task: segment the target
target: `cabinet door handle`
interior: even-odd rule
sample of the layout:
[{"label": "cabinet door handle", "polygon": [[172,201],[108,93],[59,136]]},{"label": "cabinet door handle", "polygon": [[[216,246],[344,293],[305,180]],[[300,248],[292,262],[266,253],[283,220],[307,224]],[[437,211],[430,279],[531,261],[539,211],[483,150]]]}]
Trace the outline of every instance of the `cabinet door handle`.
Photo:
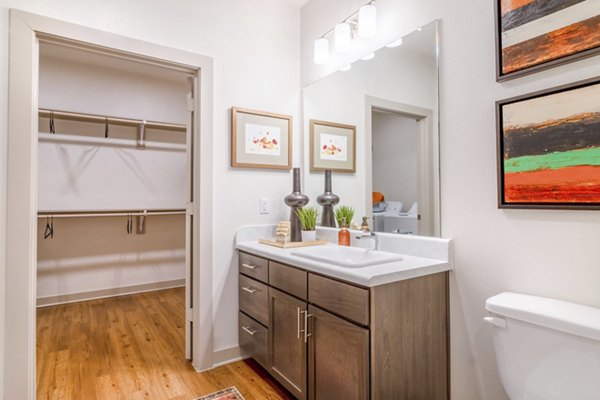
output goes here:
[{"label": "cabinet door handle", "polygon": [[248,328],[250,327],[246,327],[242,326],[242,329],[249,334],[253,336],[258,332],[258,330],[254,330],[254,331],[250,329]]},{"label": "cabinet door handle", "polygon": [[302,319],[301,318],[301,314],[305,313],[305,311],[302,311],[300,307],[297,307],[297,338],[300,339],[301,337],[301,333],[305,332],[303,331],[305,330],[301,329],[301,323]]},{"label": "cabinet door handle", "polygon": [[313,317],[313,315],[308,313],[308,311],[304,311],[304,342],[307,343],[308,341],[308,337],[313,335],[311,334],[313,333],[308,333],[308,327],[309,327],[308,323],[308,319],[312,317]]},{"label": "cabinet door handle", "polygon": [[251,270],[257,269],[256,268],[256,266],[254,265],[243,263],[242,262],[242,266]]},{"label": "cabinet door handle", "polygon": [[252,294],[256,292],[257,291],[256,289],[252,289],[244,286],[242,286],[242,290],[246,291],[247,292]]}]

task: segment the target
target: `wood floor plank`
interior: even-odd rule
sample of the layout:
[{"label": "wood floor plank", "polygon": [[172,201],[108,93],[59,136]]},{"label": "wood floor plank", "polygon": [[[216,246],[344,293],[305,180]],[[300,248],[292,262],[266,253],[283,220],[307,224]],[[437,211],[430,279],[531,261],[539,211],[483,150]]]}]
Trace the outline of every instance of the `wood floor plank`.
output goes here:
[{"label": "wood floor plank", "polygon": [[287,400],[293,398],[275,382],[254,361],[240,361],[201,373],[196,372],[184,358],[185,322],[185,300],[183,287],[159,291],[41,308],[37,310],[37,398],[48,400],[90,399],[165,400],[190,400],[234,385],[247,400]]}]

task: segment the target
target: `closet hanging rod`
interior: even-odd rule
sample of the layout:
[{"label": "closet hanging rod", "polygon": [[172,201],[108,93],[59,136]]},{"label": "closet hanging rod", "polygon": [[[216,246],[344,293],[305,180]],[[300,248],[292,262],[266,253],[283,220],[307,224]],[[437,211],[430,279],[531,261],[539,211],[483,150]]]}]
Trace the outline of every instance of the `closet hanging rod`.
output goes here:
[{"label": "closet hanging rod", "polygon": [[145,216],[168,215],[182,215],[186,213],[186,209],[175,209],[171,210],[133,210],[103,211],[92,211],[70,212],[38,212],[38,218],[52,217],[57,218],[70,218],[93,217],[108,217],[131,216]]},{"label": "closet hanging rod", "polygon": [[[55,119],[59,119],[83,122],[106,123],[114,125],[130,126],[135,127],[144,124],[144,120],[133,119],[87,114],[54,110],[44,109],[39,109],[39,117],[46,118],[54,117]],[[146,128],[181,132],[185,132],[187,129],[186,125],[180,124],[167,123],[152,121],[145,121]]]}]

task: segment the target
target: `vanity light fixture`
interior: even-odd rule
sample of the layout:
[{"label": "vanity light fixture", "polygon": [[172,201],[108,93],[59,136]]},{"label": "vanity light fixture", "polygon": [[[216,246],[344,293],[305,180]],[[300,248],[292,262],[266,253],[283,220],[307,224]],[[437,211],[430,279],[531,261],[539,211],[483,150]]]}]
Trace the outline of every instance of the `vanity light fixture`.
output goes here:
[{"label": "vanity light fixture", "polygon": [[334,46],[336,51],[341,53],[348,52],[351,48],[352,39],[358,36],[366,38],[373,37],[376,32],[376,24],[377,12],[374,4],[376,0],[371,0],[357,11],[328,31],[314,42],[314,63],[320,65],[329,63],[329,42],[327,37],[334,33]]},{"label": "vanity light fixture", "polygon": [[345,66],[341,68],[340,67],[340,71],[345,72],[351,70],[352,66],[353,65],[349,64]]},{"label": "vanity light fixture", "polygon": [[315,40],[314,45],[314,64],[320,65],[327,64],[329,60],[329,41],[325,38],[320,38]]},{"label": "vanity light fixture", "polygon": [[365,60],[366,61],[371,60],[375,58],[375,53],[373,52],[368,54],[363,57],[361,57],[361,60]]},{"label": "vanity light fixture", "polygon": [[358,32],[359,36],[365,38],[369,38],[374,36],[376,32],[376,20],[377,12],[376,7],[372,4],[368,4],[363,6],[359,9],[358,26]]},{"label": "vanity light fixture", "polygon": [[348,52],[351,48],[351,43],[352,37],[351,28],[349,24],[345,22],[341,22],[335,26],[335,50],[338,52]]},{"label": "vanity light fixture", "polygon": [[403,42],[403,38],[401,36],[400,38],[386,45],[386,47],[391,48],[393,48],[401,46]]}]

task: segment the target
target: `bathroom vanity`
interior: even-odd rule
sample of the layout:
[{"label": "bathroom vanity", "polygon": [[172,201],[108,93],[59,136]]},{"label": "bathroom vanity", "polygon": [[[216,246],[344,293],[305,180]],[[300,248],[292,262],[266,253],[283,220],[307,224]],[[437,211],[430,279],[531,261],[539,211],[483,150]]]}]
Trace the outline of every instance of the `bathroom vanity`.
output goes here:
[{"label": "bathroom vanity", "polygon": [[[298,399],[396,399],[422,399],[433,400],[449,398],[448,313],[448,272],[450,264],[448,259],[432,259],[403,253],[401,259],[381,264],[348,266],[332,264],[301,256],[303,250],[283,249],[260,244],[255,240],[241,240],[238,233],[239,267],[239,342],[244,355],[253,358]],[[423,251],[423,244],[415,245],[414,238],[388,236],[380,238],[390,247],[399,240],[409,240],[402,246]],[[417,238],[441,246],[449,247],[449,241],[430,238]],[[329,244],[321,248],[337,252],[337,245]],[[320,229],[322,237],[333,231]]]}]

